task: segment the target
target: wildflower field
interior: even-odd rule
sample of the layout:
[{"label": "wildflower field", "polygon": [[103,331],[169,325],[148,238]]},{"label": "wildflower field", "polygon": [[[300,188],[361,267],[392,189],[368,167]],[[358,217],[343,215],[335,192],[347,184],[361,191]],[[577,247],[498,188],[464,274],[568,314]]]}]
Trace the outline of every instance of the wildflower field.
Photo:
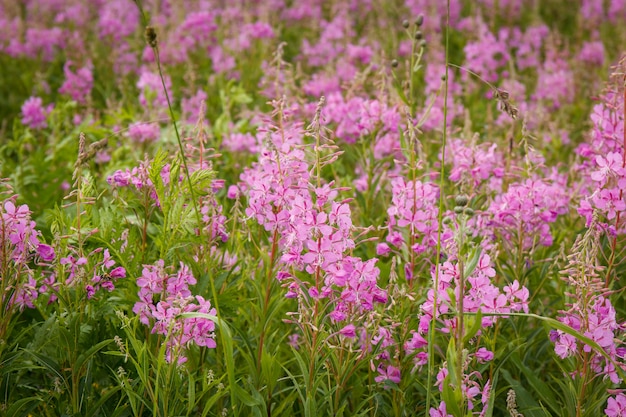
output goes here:
[{"label": "wildflower field", "polygon": [[0,416],[124,417],[233,416],[454,416],[626,416],[626,131],[626,0],[0,0],[0,327]]}]

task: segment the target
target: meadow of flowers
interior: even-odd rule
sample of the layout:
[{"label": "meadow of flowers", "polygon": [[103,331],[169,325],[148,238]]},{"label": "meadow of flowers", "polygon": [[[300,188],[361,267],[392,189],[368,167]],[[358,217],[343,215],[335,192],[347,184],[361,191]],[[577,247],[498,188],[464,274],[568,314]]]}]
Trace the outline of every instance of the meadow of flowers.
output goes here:
[{"label": "meadow of flowers", "polygon": [[0,0],[0,333],[0,416],[303,416],[626,416],[626,133],[624,129],[626,86],[626,0],[179,0]]}]

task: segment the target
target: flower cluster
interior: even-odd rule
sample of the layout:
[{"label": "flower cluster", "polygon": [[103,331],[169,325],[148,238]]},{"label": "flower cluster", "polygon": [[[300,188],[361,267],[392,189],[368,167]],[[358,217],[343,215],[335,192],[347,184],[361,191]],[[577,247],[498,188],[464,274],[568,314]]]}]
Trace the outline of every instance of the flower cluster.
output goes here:
[{"label": "flower cluster", "polygon": [[624,193],[626,186],[626,162],[624,158],[624,121],[622,116],[624,103],[622,94],[610,87],[608,92],[602,97],[602,101],[594,107],[591,117],[593,124],[590,136],[590,143],[583,143],[577,149],[577,153],[586,159],[581,166],[583,176],[584,197],[580,202],[579,213],[584,216],[588,227],[592,222],[594,211],[598,213],[606,222],[601,225],[612,233],[623,234],[626,230],[620,219],[626,208],[626,197]]},{"label": "flower cluster", "polygon": [[[453,335],[460,331],[459,323],[452,313],[462,305],[464,313],[496,313],[505,314],[513,312],[528,312],[529,292],[527,288],[520,285],[517,280],[500,290],[493,282],[496,272],[492,265],[491,257],[486,253],[481,253],[473,271],[463,277],[468,271],[462,271],[463,264],[452,261],[445,262],[438,267],[439,275],[432,274],[433,282],[438,283],[435,302],[435,289],[428,290],[426,302],[422,304],[418,329],[404,347],[407,355],[413,355],[416,368],[427,364],[426,339],[431,324],[438,325],[439,331]],[[478,365],[491,361],[495,354],[483,347],[474,346],[474,351],[464,351],[462,368],[463,372],[461,384],[461,389],[467,401],[468,412],[479,406],[484,410],[489,399],[490,381],[486,381],[481,389],[482,374],[476,370]],[[477,333],[477,337],[487,328],[492,327],[497,320],[496,316],[483,316],[481,320],[481,328]],[[449,369],[443,366],[437,376],[437,384],[442,392]],[[457,302],[462,297],[462,304]]]},{"label": "flower cluster", "polygon": [[74,64],[72,61],[67,61],[64,66],[65,80],[59,90],[61,94],[69,95],[72,99],[81,104],[85,104],[90,100],[91,92],[94,83],[91,62],[73,72],[72,68]]},{"label": "flower cluster", "polygon": [[157,141],[160,136],[160,128],[158,124],[154,123],[133,123],[128,129],[128,135],[133,141],[138,143],[151,142]]},{"label": "flower cluster", "polygon": [[[41,233],[35,228],[36,224],[31,218],[31,213],[27,205],[16,206],[12,199],[6,199],[0,205],[0,275],[3,288],[1,298],[5,304],[7,296],[10,300],[8,305],[22,308],[27,307],[34,308],[33,301],[38,298],[39,293],[47,289],[46,285],[55,281],[54,275],[49,270],[41,271],[41,279],[38,275],[33,265],[49,266],[55,257],[55,250],[50,246],[41,242]],[[4,311],[0,316],[4,316]]]},{"label": "flower cluster", "polygon": [[[615,362],[626,371],[626,341],[620,339],[626,329],[626,323],[618,323],[615,309],[608,297],[608,292],[598,274],[602,269],[598,264],[600,228],[595,220],[584,235],[578,237],[571,251],[568,268],[562,271],[564,280],[573,291],[567,294],[571,301],[566,304],[567,309],[560,312],[558,320],[597,343],[600,347],[612,360],[608,361],[601,353],[594,350],[588,344],[583,344],[574,336],[561,330],[553,330],[550,336],[555,345],[555,353],[562,359],[569,357],[578,358],[595,373],[607,377],[614,383],[621,383],[621,378],[614,366]],[[585,368],[581,372],[589,371]]]},{"label": "flower cluster", "polygon": [[41,129],[47,127],[46,118],[53,109],[53,105],[51,104],[45,107],[43,105],[43,100],[39,97],[31,97],[21,106],[22,118],[21,123],[33,129]]},{"label": "flower cluster", "polygon": [[[288,288],[287,297],[307,296],[313,299],[331,299],[334,307],[330,314],[332,321],[339,322],[372,309],[375,303],[385,303],[387,294],[376,285],[380,271],[375,265],[376,259],[365,260],[345,254],[355,246],[351,237],[352,227],[351,212],[348,203],[335,201],[339,192],[328,183],[317,187],[310,183],[309,167],[304,152],[292,145],[301,141],[303,133],[297,126],[287,126],[283,132],[270,133],[271,146],[262,150],[260,160],[242,173],[240,187],[248,198],[247,215],[256,219],[267,231],[272,233],[272,244],[278,244],[282,253],[280,260],[286,269],[277,276]],[[314,277],[314,282],[308,283],[289,272],[287,267],[303,270]]]},{"label": "flower cluster", "polygon": [[558,216],[568,212],[570,196],[558,177],[553,183],[542,179],[528,179],[523,182],[510,185],[506,193],[495,196],[487,211],[492,217],[490,226],[494,232],[501,235],[505,242],[513,242],[520,245],[525,251],[538,245],[551,246],[553,239],[550,228],[550,223],[554,223]]},{"label": "flower cluster", "polygon": [[460,139],[455,139],[450,141],[447,151],[446,160],[452,162],[452,167],[449,177],[451,181],[468,184],[472,190],[484,183],[488,191],[500,191],[502,188],[502,183],[505,171],[504,161],[502,153],[497,150],[497,145],[489,143],[482,143],[478,145],[469,145]]},{"label": "flower cluster", "polygon": [[152,327],[152,333],[163,335],[167,337],[166,359],[170,362],[176,360],[179,365],[186,362],[185,350],[192,344],[202,347],[215,348],[215,321],[205,317],[179,317],[184,313],[201,313],[212,316],[216,316],[216,309],[211,307],[211,302],[198,295],[193,296],[189,286],[196,284],[196,279],[186,265],[181,262],[178,272],[174,274],[168,274],[165,269],[163,260],[159,260],[153,265],[144,265],[141,277],[137,278],[139,300],[134,305],[133,312],[139,316],[139,320],[144,324]]},{"label": "flower cluster", "polygon": [[[386,255],[394,248],[399,251],[405,247],[414,254],[422,254],[433,249],[437,244],[439,190],[437,186],[429,182],[411,181],[399,176],[391,180],[392,198],[387,212],[389,219],[387,226],[388,232],[386,239],[387,243],[378,244],[377,252],[382,255]],[[415,265],[409,262],[405,266],[406,280],[412,280]]]},{"label": "flower cluster", "polygon": [[[85,288],[88,298],[92,298],[99,289],[105,289],[110,292],[115,289],[114,281],[126,277],[126,269],[120,266],[114,268],[115,262],[111,257],[108,249],[104,249],[103,255],[103,259],[95,264],[93,268],[93,275],[90,282]],[[90,258],[93,258],[95,254],[103,250],[100,248],[94,251],[90,254]]]}]

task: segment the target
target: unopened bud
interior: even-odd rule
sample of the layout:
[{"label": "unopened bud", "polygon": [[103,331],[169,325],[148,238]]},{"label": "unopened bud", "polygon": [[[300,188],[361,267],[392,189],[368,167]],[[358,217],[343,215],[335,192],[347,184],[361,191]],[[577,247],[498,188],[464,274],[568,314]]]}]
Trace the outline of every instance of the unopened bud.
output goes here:
[{"label": "unopened bud", "polygon": [[416,40],[421,40],[423,38],[423,34],[420,30],[416,31],[414,36]]},{"label": "unopened bud", "polygon": [[391,62],[391,66],[394,68],[397,68],[399,64],[397,60],[395,59],[394,58]]},{"label": "unopened bud", "polygon": [[457,195],[455,199],[455,203],[458,207],[459,206],[465,207],[468,203],[469,199],[468,196],[464,195]]},{"label": "unopened bud", "polygon": [[473,209],[469,207],[466,207],[464,210],[464,214],[469,217],[472,217],[475,213]]},{"label": "unopened bud", "polygon": [[424,19],[424,18],[423,14],[419,14],[415,22],[417,26],[420,27],[422,26]]},{"label": "unopened bud", "polygon": [[454,208],[454,212],[457,214],[459,214],[463,213],[464,209],[464,207],[459,206],[455,206]]},{"label": "unopened bud", "polygon": [[403,28],[407,29],[408,28],[410,24],[408,20],[406,19],[405,18],[402,22],[402,24]]},{"label": "unopened bud", "polygon": [[421,46],[419,47],[425,48],[427,43],[425,39],[422,39],[419,44]]}]

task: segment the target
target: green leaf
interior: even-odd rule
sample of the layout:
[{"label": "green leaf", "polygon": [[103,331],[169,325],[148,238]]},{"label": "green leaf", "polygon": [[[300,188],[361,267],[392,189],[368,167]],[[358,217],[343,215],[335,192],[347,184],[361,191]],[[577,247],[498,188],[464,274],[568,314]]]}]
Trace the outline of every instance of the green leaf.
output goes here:
[{"label": "green leaf", "polygon": [[466,327],[467,331],[463,339],[464,344],[474,337],[478,332],[478,331],[482,329],[482,313],[480,309],[475,315],[468,316],[465,318],[467,323],[471,325]]},{"label": "green leaf", "polygon": [[[518,406],[518,410],[523,413],[525,417],[548,417],[552,416],[544,410],[533,397],[531,393],[524,388],[519,381],[515,380],[507,370],[503,369],[501,371],[502,374],[516,394],[516,401]],[[552,404],[552,407],[557,407],[557,404]],[[559,412],[557,415],[561,415]]]},{"label": "green leaf", "polygon": [[115,394],[123,388],[120,385],[109,388],[103,396],[93,405],[89,409],[85,414],[85,417],[90,417],[95,416],[102,406]]},{"label": "green leaf", "polygon": [[463,273],[466,278],[470,276],[474,271],[479,261],[482,251],[480,247],[476,247],[471,249],[471,256],[469,260],[465,265]]},{"label": "green leaf", "polygon": [[81,369],[85,362],[95,355],[98,351],[102,349],[109,344],[112,343],[112,339],[108,339],[97,344],[93,346],[85,352],[79,355],[73,368],[77,371]]}]

